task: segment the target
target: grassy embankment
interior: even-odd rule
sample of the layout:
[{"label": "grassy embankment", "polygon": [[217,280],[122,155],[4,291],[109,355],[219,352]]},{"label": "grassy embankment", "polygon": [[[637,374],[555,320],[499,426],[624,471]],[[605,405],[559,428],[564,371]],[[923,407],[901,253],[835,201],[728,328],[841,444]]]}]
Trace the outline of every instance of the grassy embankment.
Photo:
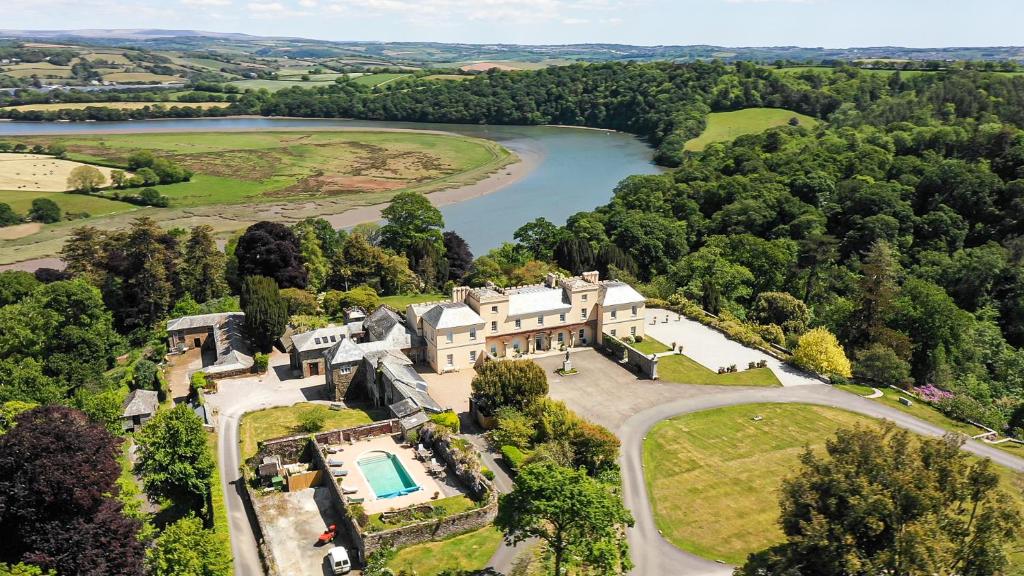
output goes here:
[{"label": "grassy embankment", "polygon": [[239,433],[242,461],[246,461],[257,453],[260,441],[302,433],[299,424],[301,414],[318,405],[326,411],[326,419],[323,430],[328,430],[351,427],[368,424],[384,416],[383,411],[375,409],[359,409],[327,410],[326,406],[309,403],[299,403],[292,406],[272,408],[248,413],[241,418]]},{"label": "grassy embankment", "polygon": [[760,133],[770,128],[786,125],[793,117],[797,118],[802,126],[812,127],[819,123],[817,119],[790,110],[771,108],[750,108],[741,110],[726,112],[718,112],[709,114],[705,130],[697,137],[686,142],[685,149],[692,151],[699,151],[704,149],[709,143],[730,141],[742,135]]},{"label": "grassy embankment", "polygon": [[[70,160],[123,168],[132,152],[144,149],[169,158],[195,171],[192,181],[155,187],[170,200],[170,208],[144,208],[95,196],[46,193],[66,212],[88,212],[92,217],[88,224],[109,228],[122,228],[137,212],[174,226],[213,225],[218,232],[230,231],[261,219],[296,220],[304,217],[336,214],[360,206],[385,202],[402,189],[425,192],[476,182],[516,158],[494,141],[453,135],[391,131],[319,131],[307,132],[269,131],[261,132],[229,132],[117,134],[34,137],[3,137],[2,141],[45,145],[58,141],[67,147]],[[56,254],[71,229],[87,222],[79,220],[48,225],[33,236],[0,242],[0,264]],[[0,190],[0,202],[8,203],[22,214],[40,193],[23,190]],[[258,204],[279,205],[263,213]],[[119,212],[134,212],[124,217],[110,219]]]},{"label": "grassy embankment", "polygon": [[[797,471],[799,456],[808,444],[814,451],[823,451],[825,441],[840,428],[856,425],[877,426],[877,420],[833,408],[796,404],[751,404],[698,412],[663,421],[651,429],[644,444],[645,481],[658,527],[669,541],[682,549],[707,558],[740,564],[748,554],[784,540],[777,522],[779,514],[778,500],[781,481]],[[1024,508],[1019,479],[1011,470],[1000,468],[1002,487],[1018,505]],[[1024,553],[1017,552],[1012,558],[1017,565],[1024,563]]]},{"label": "grassy embankment", "polygon": [[[899,402],[900,394],[890,388],[882,388],[883,396],[871,400],[888,406],[950,431],[970,436],[974,436],[983,432],[983,430],[970,424],[950,418],[931,405],[920,401],[908,395],[902,395],[912,401],[912,406],[906,406]],[[993,447],[1014,455],[1024,458],[1024,445],[1010,442],[999,444],[992,444]],[[873,392],[871,387],[854,384],[840,384],[835,387],[865,397]]]},{"label": "grassy embankment", "polygon": [[421,576],[435,576],[447,571],[459,572],[479,570],[485,568],[488,561],[502,543],[502,534],[496,529],[490,526],[485,528],[440,541],[420,544],[404,548],[396,553],[395,557],[388,563],[388,567],[397,573],[403,571]]},{"label": "grassy embankment", "polygon": [[421,294],[399,295],[381,297],[379,302],[383,305],[387,305],[398,310],[404,310],[408,305],[426,302],[434,302],[447,299],[450,296],[440,293],[425,293]]}]

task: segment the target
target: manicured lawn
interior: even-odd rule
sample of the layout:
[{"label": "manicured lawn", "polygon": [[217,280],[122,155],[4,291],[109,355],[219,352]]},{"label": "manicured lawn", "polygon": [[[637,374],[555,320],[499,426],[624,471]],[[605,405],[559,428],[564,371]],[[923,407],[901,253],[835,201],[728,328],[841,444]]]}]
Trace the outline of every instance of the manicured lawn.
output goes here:
[{"label": "manicured lawn", "polygon": [[735,386],[762,386],[766,387],[781,386],[779,380],[769,368],[759,368],[744,370],[735,373],[721,374],[706,368],[690,358],[682,354],[676,354],[659,358],[658,367],[658,374],[661,380],[672,382],[687,384]]},{"label": "manicured lawn", "polygon": [[703,150],[709,143],[730,141],[741,135],[760,133],[770,128],[786,125],[792,117],[798,118],[802,126],[812,127],[819,123],[817,119],[790,110],[771,108],[751,108],[737,111],[710,113],[707,119],[707,126],[700,136],[689,141],[685,145],[685,150],[698,151]]},{"label": "manicured lawn", "polygon": [[421,576],[435,576],[446,571],[458,572],[479,570],[487,566],[488,561],[502,543],[502,533],[493,527],[487,527],[482,529],[437,542],[430,542],[412,546],[400,550],[387,566],[397,573],[403,571]]},{"label": "manicured lawn", "polygon": [[632,347],[645,354],[654,354],[669,351],[670,349],[667,345],[649,336],[644,336],[643,341],[632,344]]},{"label": "manicured lawn", "polygon": [[[468,511],[477,507],[477,502],[464,495],[459,495],[431,501],[428,503],[434,507],[434,518],[441,518]],[[364,528],[367,532],[378,532],[427,520],[428,517],[403,519],[404,520],[393,519],[388,522],[382,521],[379,513],[369,515],[369,520]]]},{"label": "manicured lawn", "polygon": [[[242,417],[239,430],[242,460],[246,461],[257,453],[259,441],[302,433],[298,429],[300,414],[318,405],[310,403],[299,403],[292,406],[274,408],[248,413]],[[327,430],[357,426],[370,423],[384,416],[383,410],[375,409],[345,409],[341,410],[327,410],[327,419],[323,429]]]},{"label": "manicured lawn", "polygon": [[[837,429],[858,424],[874,425],[876,420],[833,408],[796,404],[753,404],[696,412],[661,422],[650,431],[644,444],[645,481],[658,527],[669,541],[682,549],[710,559],[739,564],[750,553],[783,541],[783,535],[777,523],[779,489],[783,479],[792,475],[798,468],[799,456],[808,445],[814,450],[822,450],[825,442]],[[1000,472],[1006,492],[1020,505],[1024,502],[1014,474],[1004,468]]]},{"label": "manicured lawn", "polygon": [[439,293],[426,293],[422,294],[400,295],[381,297],[381,304],[387,305],[401,311],[405,309],[408,305],[417,303],[438,301],[446,299],[449,296]]}]

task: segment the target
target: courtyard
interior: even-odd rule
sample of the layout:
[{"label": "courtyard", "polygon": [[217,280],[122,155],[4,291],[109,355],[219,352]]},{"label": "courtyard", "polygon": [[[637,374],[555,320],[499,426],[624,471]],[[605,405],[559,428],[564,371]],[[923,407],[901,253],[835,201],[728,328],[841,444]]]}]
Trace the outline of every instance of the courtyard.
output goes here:
[{"label": "courtyard", "polygon": [[293,492],[273,493],[254,497],[253,502],[263,523],[265,543],[270,549],[281,576],[306,576],[331,574],[323,559],[332,545],[344,546],[351,551],[351,543],[347,542],[344,532],[339,530],[334,544],[320,545],[317,538],[332,524],[341,526],[341,517],[334,508],[328,489],[324,487],[312,487]]}]

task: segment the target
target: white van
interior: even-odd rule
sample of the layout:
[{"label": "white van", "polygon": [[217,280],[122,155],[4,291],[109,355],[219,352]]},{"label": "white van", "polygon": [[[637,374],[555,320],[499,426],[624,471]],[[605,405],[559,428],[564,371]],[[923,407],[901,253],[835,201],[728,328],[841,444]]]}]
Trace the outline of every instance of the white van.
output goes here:
[{"label": "white van", "polygon": [[337,546],[330,549],[327,555],[327,560],[332,570],[334,575],[348,574],[351,570],[351,563],[346,548]]}]

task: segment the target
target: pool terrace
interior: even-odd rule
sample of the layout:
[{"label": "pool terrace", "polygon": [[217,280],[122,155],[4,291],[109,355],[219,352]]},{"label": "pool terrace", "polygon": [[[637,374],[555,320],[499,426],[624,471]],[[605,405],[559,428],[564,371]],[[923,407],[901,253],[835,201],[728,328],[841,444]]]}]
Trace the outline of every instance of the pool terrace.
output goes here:
[{"label": "pool terrace", "polygon": [[[463,494],[454,478],[446,471],[443,475],[433,476],[428,473],[428,464],[416,458],[416,450],[400,441],[398,436],[383,435],[357,441],[351,444],[346,443],[323,446],[328,449],[328,461],[340,461],[343,466],[331,468],[339,468],[348,472],[346,476],[340,478],[340,485],[350,500],[362,498],[361,504],[367,514],[374,514],[421,504],[429,503],[434,500]],[[420,489],[403,495],[379,498],[373,488],[365,470],[357,463],[361,459],[381,452],[393,454],[408,473],[412,480]]]}]

